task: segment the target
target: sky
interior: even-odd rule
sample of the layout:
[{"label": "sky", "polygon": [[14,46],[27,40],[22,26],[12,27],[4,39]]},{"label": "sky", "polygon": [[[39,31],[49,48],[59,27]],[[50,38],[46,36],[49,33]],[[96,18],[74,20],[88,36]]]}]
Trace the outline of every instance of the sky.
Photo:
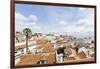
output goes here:
[{"label": "sky", "polygon": [[21,31],[25,28],[27,28],[27,27],[31,29],[34,34],[34,32],[45,33],[52,32],[63,33],[67,33],[73,35],[83,35],[87,36],[88,35],[92,35],[93,37],[94,29],[94,9],[92,8],[75,7],[54,6],[41,5],[19,4],[15,4],[15,30],[17,31]]}]

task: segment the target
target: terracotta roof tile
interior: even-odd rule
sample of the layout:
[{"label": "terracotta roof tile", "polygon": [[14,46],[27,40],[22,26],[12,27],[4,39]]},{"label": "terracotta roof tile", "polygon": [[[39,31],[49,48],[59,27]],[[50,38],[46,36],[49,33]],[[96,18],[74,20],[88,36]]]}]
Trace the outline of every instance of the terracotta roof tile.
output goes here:
[{"label": "terracotta roof tile", "polygon": [[86,58],[86,55],[83,51],[79,53],[78,56],[80,59]]},{"label": "terracotta roof tile", "polygon": [[19,49],[20,48],[26,48],[26,45],[24,44],[22,45],[15,46],[15,50]]},{"label": "terracotta roof tile", "polygon": [[64,61],[72,60],[76,60],[75,59],[74,57],[64,57]]},{"label": "terracotta roof tile", "polygon": [[37,64],[38,61],[42,59],[46,60],[46,64],[53,64],[55,61],[55,53],[53,51],[52,53],[48,53],[40,54],[33,54],[35,55],[31,54],[27,54],[22,56],[21,59],[21,61],[16,65],[29,65],[32,64],[30,65],[35,64],[33,65]]},{"label": "terracotta roof tile", "polygon": [[[26,45],[25,44],[21,45],[15,46],[15,50],[22,48],[26,48]],[[27,47],[32,47],[30,46],[29,46]]]}]

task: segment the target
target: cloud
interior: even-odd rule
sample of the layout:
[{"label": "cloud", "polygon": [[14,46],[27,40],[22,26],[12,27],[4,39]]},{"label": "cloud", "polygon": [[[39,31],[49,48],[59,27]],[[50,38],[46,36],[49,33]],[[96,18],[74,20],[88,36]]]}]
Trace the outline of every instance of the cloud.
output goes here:
[{"label": "cloud", "polygon": [[[33,32],[45,32],[43,33],[52,32],[69,32],[73,34],[75,32],[83,33],[87,34],[87,32],[93,32],[94,26],[94,13],[93,11],[95,10],[87,8],[72,7],[74,8],[68,7],[63,7],[65,8],[59,7],[61,8],[54,6],[56,7],[48,6],[50,7],[46,6],[42,6],[42,8],[38,13],[38,10],[37,9],[32,7],[32,8],[28,7],[31,9],[33,8],[35,11],[34,10],[35,15],[34,13],[33,15],[33,11],[30,11],[29,15],[28,13],[28,16],[22,14],[17,12],[15,14],[16,30],[21,30],[26,27],[27,27],[31,28]],[[36,16],[39,15],[38,17]],[[38,7],[40,7],[39,5]],[[22,7],[21,9],[23,9]]]},{"label": "cloud", "polygon": [[82,27],[83,28],[83,32],[87,32],[85,33],[90,32],[94,32],[94,14],[90,13],[91,14],[87,14],[87,16],[83,16],[85,17],[80,19],[79,18],[77,26]]},{"label": "cloud", "polygon": [[38,19],[36,15],[30,15],[29,18],[29,20],[32,20],[34,22],[38,21]]},{"label": "cloud", "polygon": [[65,25],[68,24],[64,21],[59,21],[59,24],[61,25]]},{"label": "cloud", "polygon": [[[86,36],[88,34],[88,35],[93,35],[93,32],[94,32],[94,12],[91,11],[89,11],[89,13],[86,12],[86,13],[84,12],[86,15],[84,16],[83,14],[80,14],[80,15],[83,15],[82,17],[80,17],[79,19],[73,22],[71,21],[70,22],[68,22],[67,21],[65,22],[65,21],[58,22],[60,23],[60,25],[63,25],[60,31],[63,31],[63,32],[69,32],[69,33],[74,35],[77,32],[77,34],[80,34]],[[81,11],[83,11],[83,9]],[[85,9],[84,9],[85,10]],[[82,13],[83,13],[83,12]]]},{"label": "cloud", "polygon": [[79,8],[80,11],[82,11],[86,10],[86,8]]},{"label": "cloud", "polygon": [[35,15],[24,16],[23,14],[15,12],[15,30],[17,31],[21,31],[25,28],[27,27],[33,29],[33,28],[36,29],[40,29],[40,27],[36,25],[38,20],[37,16]]}]

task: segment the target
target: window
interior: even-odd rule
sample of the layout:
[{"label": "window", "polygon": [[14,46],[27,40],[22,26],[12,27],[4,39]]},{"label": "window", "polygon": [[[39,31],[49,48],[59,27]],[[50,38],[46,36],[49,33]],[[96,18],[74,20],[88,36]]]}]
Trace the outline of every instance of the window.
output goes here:
[{"label": "window", "polygon": [[40,60],[36,63],[39,64],[46,64],[46,60]]}]

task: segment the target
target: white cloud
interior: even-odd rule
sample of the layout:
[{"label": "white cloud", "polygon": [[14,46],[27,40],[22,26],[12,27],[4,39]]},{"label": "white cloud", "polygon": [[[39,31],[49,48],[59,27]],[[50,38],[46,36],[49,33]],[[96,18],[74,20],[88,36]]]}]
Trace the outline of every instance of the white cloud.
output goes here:
[{"label": "white cloud", "polygon": [[29,18],[31,20],[34,22],[38,21],[38,19],[36,15],[30,15]]},{"label": "white cloud", "polygon": [[15,11],[15,20],[19,21],[26,20],[27,20],[27,18],[21,14],[20,13],[16,13]]},{"label": "white cloud", "polygon": [[70,22],[65,21],[61,20],[63,21],[59,21],[59,26],[60,24],[61,28],[60,30],[58,27],[57,31],[59,29],[59,31],[64,32],[70,32],[71,33],[76,32],[83,33],[87,34],[87,32],[94,32],[93,28],[94,30],[94,10],[92,9],[87,8],[89,9],[86,8],[79,8],[80,13],[77,14],[81,16],[80,17],[79,20],[73,21],[75,22],[69,21]]},{"label": "white cloud", "polygon": [[59,24],[61,25],[65,25],[68,24],[64,21],[59,21]]},{"label": "white cloud", "polygon": [[[54,23],[53,24],[43,25],[40,24],[40,25],[37,23],[39,19],[38,18],[36,15],[33,15],[25,16],[20,13],[16,13],[15,16],[16,28],[17,30],[21,30],[26,27],[27,27],[31,28],[33,32],[45,32],[43,33],[50,32],[68,32],[72,33],[76,32],[83,33],[87,34],[87,32],[95,32],[93,31],[94,27],[94,13],[90,13],[92,12],[90,10],[88,14],[87,11],[85,14],[86,9],[84,8],[78,8],[80,9],[80,13],[82,14],[78,14],[78,16],[81,15],[79,19],[80,20],[77,20],[73,22],[74,21],[68,21],[68,23],[66,18],[66,20],[64,19],[68,16],[64,16],[64,18],[57,16],[59,14],[56,14],[54,19],[53,17]],[[54,16],[54,15],[52,15],[51,11],[48,16],[48,18],[52,16]],[[47,23],[52,23],[52,20],[49,22]],[[73,17],[74,19],[74,16]]]},{"label": "white cloud", "polygon": [[88,21],[88,19],[84,18],[86,19],[80,19],[79,18],[78,23],[84,23]]},{"label": "white cloud", "polygon": [[40,27],[36,25],[38,20],[37,16],[35,15],[24,16],[23,14],[15,12],[15,30],[18,31],[22,31],[24,27],[25,28],[28,27],[32,29],[35,28],[36,29],[40,29]]},{"label": "white cloud", "polygon": [[[94,18],[93,14],[88,14],[86,17],[82,18],[81,18],[77,21],[76,22],[71,24],[71,23],[66,24],[62,27],[61,31],[66,32],[70,32],[68,33],[74,34],[74,32],[77,33],[75,32],[80,32],[76,34],[82,33],[81,34],[81,35],[85,35],[84,36],[88,34],[90,35],[93,35],[94,29]],[[87,16],[88,16],[88,17],[87,18]],[[63,22],[62,23],[63,25]],[[91,33],[92,34],[90,34],[90,33]]]},{"label": "white cloud", "polygon": [[79,8],[80,11],[82,11],[86,10],[86,8]]},{"label": "white cloud", "polygon": [[73,26],[69,26],[63,27],[63,31],[66,32],[74,33],[75,32],[81,32],[82,31],[82,27],[78,27],[75,25],[71,25]]},{"label": "white cloud", "polygon": [[80,19],[78,22],[78,24],[82,25],[79,27],[83,28],[83,32],[93,32],[94,26],[94,20],[92,16],[92,15],[91,13],[91,17],[85,17],[84,19]]}]

